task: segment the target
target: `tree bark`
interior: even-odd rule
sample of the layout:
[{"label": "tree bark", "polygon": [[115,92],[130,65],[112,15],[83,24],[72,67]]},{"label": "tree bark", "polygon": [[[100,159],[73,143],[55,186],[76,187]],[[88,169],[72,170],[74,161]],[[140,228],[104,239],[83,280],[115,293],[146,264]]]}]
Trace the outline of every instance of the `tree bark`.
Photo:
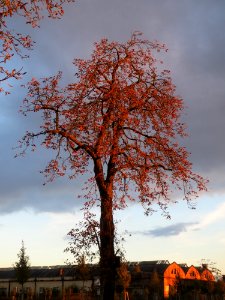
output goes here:
[{"label": "tree bark", "polygon": [[101,200],[101,207],[100,230],[100,239],[101,243],[100,252],[100,271],[101,293],[101,300],[114,300],[115,284],[115,264],[114,241],[114,230],[112,197],[107,197]]},{"label": "tree bark", "polygon": [[108,178],[105,181],[102,163],[100,159],[96,159],[94,162],[94,170],[96,182],[98,187],[101,201],[100,231],[100,284],[101,300],[114,300],[115,284],[115,262],[114,239],[114,232],[113,209],[113,180]]},{"label": "tree bark", "polygon": [[21,300],[24,300],[24,284],[22,283],[21,285],[22,289]]}]

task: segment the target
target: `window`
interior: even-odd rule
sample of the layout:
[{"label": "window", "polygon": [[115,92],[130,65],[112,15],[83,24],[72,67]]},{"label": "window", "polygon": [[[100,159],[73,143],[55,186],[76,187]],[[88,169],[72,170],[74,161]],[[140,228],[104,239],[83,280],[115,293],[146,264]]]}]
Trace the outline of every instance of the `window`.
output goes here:
[{"label": "window", "polygon": [[193,271],[191,272],[190,273],[191,278],[192,277],[196,277],[196,275],[194,271]]},{"label": "window", "polygon": [[44,287],[40,287],[39,290],[39,294],[44,294],[45,292],[45,288]]}]

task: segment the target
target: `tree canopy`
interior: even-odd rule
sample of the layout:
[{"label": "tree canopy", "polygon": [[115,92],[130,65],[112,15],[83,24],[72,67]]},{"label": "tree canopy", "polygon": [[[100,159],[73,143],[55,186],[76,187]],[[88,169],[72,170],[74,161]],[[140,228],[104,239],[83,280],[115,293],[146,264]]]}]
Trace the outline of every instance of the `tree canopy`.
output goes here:
[{"label": "tree canopy", "polygon": [[167,70],[158,71],[156,67],[157,60],[153,56],[152,52],[161,50],[165,47],[157,43],[141,39],[139,34],[135,33],[127,43],[109,42],[106,38],[95,44],[95,49],[91,58],[86,60],[78,59],[74,60],[74,64],[77,68],[75,83],[68,84],[64,89],[60,87],[61,72],[54,76],[39,81],[33,78],[28,87],[29,91],[23,107],[24,114],[31,112],[42,112],[43,120],[40,131],[36,133],[28,132],[20,142],[26,146],[35,146],[35,137],[44,136],[43,145],[57,151],[56,157],[50,162],[45,171],[50,180],[63,175],[69,169],[73,178],[88,171],[90,161],[94,164],[94,175],[88,184],[96,183],[101,190],[106,190],[110,185],[113,190],[114,208],[126,207],[126,199],[138,199],[147,208],[156,202],[164,209],[170,201],[171,186],[183,191],[184,199],[190,201],[192,196],[197,196],[196,190],[205,190],[205,182],[201,176],[193,173],[191,163],[188,159],[189,154],[186,149],[178,145],[178,136],[185,137],[184,125],[179,121],[183,108],[183,100],[175,95],[175,88]]}]

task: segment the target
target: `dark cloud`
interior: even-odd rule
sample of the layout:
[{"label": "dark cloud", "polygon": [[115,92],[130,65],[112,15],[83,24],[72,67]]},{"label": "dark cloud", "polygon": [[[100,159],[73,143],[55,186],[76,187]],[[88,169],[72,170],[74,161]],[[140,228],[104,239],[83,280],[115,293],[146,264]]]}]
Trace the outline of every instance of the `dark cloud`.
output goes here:
[{"label": "dark cloud", "polygon": [[[38,30],[30,29],[17,19],[12,19],[12,25],[18,31],[31,32],[36,42],[35,48],[30,54],[30,60],[14,62],[19,66],[23,65],[27,73],[24,82],[33,77],[42,77],[54,74],[59,70],[63,70],[65,83],[71,81],[75,72],[72,62],[73,58],[87,57],[93,49],[93,43],[103,37],[107,37],[112,40],[128,40],[132,31],[139,30],[143,32],[145,37],[152,40],[156,39],[165,43],[170,51],[164,56],[165,66],[170,69],[179,94],[184,98],[187,109],[184,119],[188,126],[189,138],[185,141],[185,145],[191,153],[194,170],[209,178],[211,191],[224,193],[225,163],[225,140],[224,136],[225,120],[224,116],[225,104],[225,87],[224,83],[225,73],[225,37],[224,33],[225,21],[224,15],[225,7],[225,1],[198,0],[181,1],[147,0],[114,0],[83,0],[67,6],[64,18],[56,21],[45,19]],[[1,99],[0,125],[0,136],[1,140],[0,149],[0,212],[7,212],[14,211],[29,206],[41,211],[62,209],[69,210],[80,187],[80,181],[68,182],[66,178],[51,184],[46,188],[42,187],[43,179],[39,172],[52,156],[51,152],[40,150],[23,158],[13,159],[15,153],[12,148],[27,129],[39,127],[39,116],[24,118],[17,112],[26,92],[16,84],[11,96]],[[154,235],[166,233],[180,232],[185,230],[186,225],[181,223],[167,228],[156,231]]]},{"label": "dark cloud", "polygon": [[194,223],[188,222],[190,223],[179,223],[171,225],[165,227],[161,227],[154,229],[150,230],[133,232],[133,234],[139,234],[147,236],[160,237],[167,237],[171,236],[178,235],[183,232],[186,232],[190,226],[197,224],[198,223]]}]

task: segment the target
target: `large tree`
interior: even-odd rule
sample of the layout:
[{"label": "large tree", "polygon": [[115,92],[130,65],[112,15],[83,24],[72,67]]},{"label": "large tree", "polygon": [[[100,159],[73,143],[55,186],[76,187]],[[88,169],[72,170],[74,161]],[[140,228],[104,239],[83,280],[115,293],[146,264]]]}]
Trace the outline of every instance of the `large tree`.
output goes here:
[{"label": "large tree", "polygon": [[23,68],[10,68],[9,62],[15,54],[20,56],[22,58],[28,57],[24,50],[31,50],[33,46],[33,42],[30,36],[20,33],[16,32],[9,24],[11,18],[16,17],[21,17],[25,18],[27,24],[29,24],[33,27],[38,27],[40,21],[47,12],[48,16],[53,19],[61,17],[64,13],[63,8],[63,4],[67,2],[73,2],[76,0],[30,0],[26,1],[22,0],[0,0],[0,93],[4,91],[6,94],[9,93],[5,81],[13,78],[16,79],[20,79],[24,73]]},{"label": "large tree", "polygon": [[[157,203],[163,211],[167,212],[167,206],[172,200],[172,193],[174,189],[182,192],[183,198],[189,202],[200,191],[205,189],[205,183],[202,177],[193,173],[187,150],[179,145],[180,138],[185,136],[184,126],[180,121],[180,117],[183,110],[183,100],[175,94],[175,88],[171,80],[169,72],[161,68],[157,69],[158,60],[153,56],[153,52],[159,53],[165,47],[157,42],[153,42],[143,39],[140,33],[134,33],[126,43],[113,42],[103,39],[97,43],[90,59],[77,59],[73,62],[77,69],[74,82],[64,87],[60,87],[61,72],[51,77],[38,80],[33,78],[28,87],[28,94],[24,102],[23,111],[25,115],[30,112],[42,113],[43,122],[38,132],[27,132],[21,141],[21,146],[26,148],[30,146],[35,149],[35,140],[39,137],[43,138],[42,145],[55,151],[56,155],[45,169],[46,174],[52,181],[57,175],[62,176],[68,171],[70,178],[76,178],[79,174],[89,173],[92,168],[93,172],[88,181],[90,188],[94,185],[98,194],[96,199],[100,199],[101,214],[100,219],[100,257],[102,294],[104,300],[109,300],[113,299],[115,284],[115,263],[113,210],[125,208],[128,200],[136,200],[145,208],[147,214],[152,211],[152,204]],[[92,197],[92,191],[87,191],[87,197]]]}]

